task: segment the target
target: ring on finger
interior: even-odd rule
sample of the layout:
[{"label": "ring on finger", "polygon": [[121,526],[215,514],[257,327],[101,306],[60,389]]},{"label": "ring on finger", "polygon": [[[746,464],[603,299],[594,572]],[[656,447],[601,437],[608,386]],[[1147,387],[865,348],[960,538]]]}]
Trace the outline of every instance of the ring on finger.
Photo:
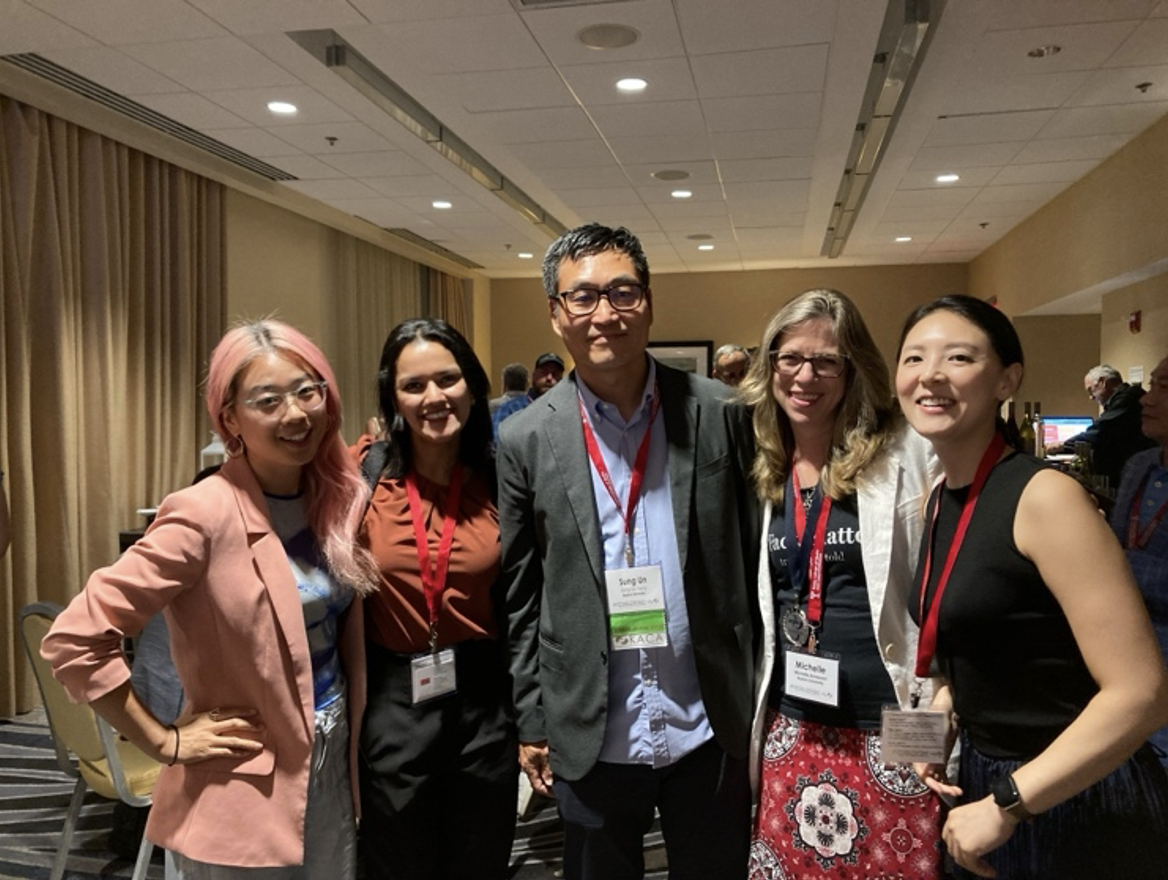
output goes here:
[{"label": "ring on finger", "polygon": [[220,708],[214,708],[209,712],[209,716],[211,720],[216,721],[220,720]]}]

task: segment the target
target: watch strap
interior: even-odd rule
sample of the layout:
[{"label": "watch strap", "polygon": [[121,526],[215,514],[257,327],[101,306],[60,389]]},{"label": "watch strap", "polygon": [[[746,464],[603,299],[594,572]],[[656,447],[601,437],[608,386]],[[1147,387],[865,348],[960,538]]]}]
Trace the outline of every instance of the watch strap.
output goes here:
[{"label": "watch strap", "polygon": [[995,780],[991,785],[990,791],[996,805],[1013,818],[1020,822],[1032,819],[1033,815],[1026,809],[1012,775],[1008,774]]}]

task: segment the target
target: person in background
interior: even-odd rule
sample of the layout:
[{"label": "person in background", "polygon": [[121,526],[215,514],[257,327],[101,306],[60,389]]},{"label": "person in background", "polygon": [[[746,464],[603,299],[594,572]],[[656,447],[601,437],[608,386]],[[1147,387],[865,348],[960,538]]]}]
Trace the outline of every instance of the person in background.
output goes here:
[{"label": "person in background", "polygon": [[532,378],[532,386],[525,396],[518,397],[500,406],[492,415],[492,431],[497,443],[499,426],[505,419],[524,409],[532,402],[550,390],[562,380],[565,367],[563,360],[555,353],[549,352],[540,355],[536,360]]},{"label": "person in background", "polygon": [[[915,555],[923,529],[923,504],[940,468],[927,443],[910,430],[895,406],[886,364],[852,300],[834,290],[810,290],[793,299],[772,318],[761,337],[760,353],[738,391],[753,415],[756,444],[754,478],[765,506],[758,566],[758,593],[763,632],[756,683],[752,768],[759,800],[750,858],[750,875],[845,880],[888,876],[933,880],[941,875],[939,803],[910,767],[871,760],[880,753],[881,711],[886,704],[910,705],[918,633],[907,612]],[[785,670],[796,659],[811,653],[842,658],[833,699],[788,692]],[[830,802],[830,820],[803,805]]]},{"label": "person in background", "polygon": [[[1168,356],[1151,372],[1149,389],[1141,399],[1143,433],[1159,445],[1133,456],[1124,469],[1112,513],[1112,527],[1124,548],[1138,587],[1144,599],[1163,654],[1168,659],[1168,521],[1164,520],[1168,512]],[[1152,734],[1151,741],[1157,749],[1160,762],[1168,771],[1168,725]]]},{"label": "person in background", "polygon": [[714,355],[713,373],[715,378],[727,385],[737,387],[745,377],[750,364],[750,356],[743,346],[732,343],[727,343],[717,349]]},{"label": "person in background", "polygon": [[747,767],[752,675],[752,622],[746,570],[757,545],[756,502],[746,480],[753,449],[747,416],[716,382],[658,364],[646,351],[654,312],[647,259],[630,231],[589,224],[564,233],[549,249],[543,263],[548,318],[577,366],[571,376],[501,427],[499,453],[502,577],[507,593],[513,686],[519,726],[519,760],[536,792],[555,797],[564,825],[564,876],[568,879],[638,880],[644,875],[643,841],[659,809],[672,880],[740,880],[749,847],[750,797]]},{"label": "person in background", "polygon": [[501,880],[507,876],[516,816],[518,773],[499,591],[499,519],[495,502],[496,484],[488,411],[489,379],[465,337],[443,320],[424,318],[405,321],[390,331],[383,348],[378,377],[380,406],[390,432],[381,449],[364,436],[355,450],[362,457],[380,453],[384,459],[364,523],[363,535],[380,571],[380,588],[367,602],[369,699],[361,745],[362,835],[365,875],[372,880],[424,880],[446,878]]},{"label": "person in background", "polygon": [[1142,388],[1124,382],[1119,372],[1110,365],[1102,364],[1091,369],[1084,378],[1084,386],[1088,396],[1103,410],[1088,429],[1070,438],[1060,447],[1062,451],[1073,452],[1076,443],[1083,442],[1091,446],[1091,468],[1093,473],[1107,477],[1112,488],[1117,486],[1125,463],[1133,454],[1155,445],[1141,432],[1141,414],[1140,401],[1145,392]]},{"label": "person in background", "polygon": [[[165,499],[147,533],[110,566],[97,571],[55,622],[40,649],[73,699],[84,701],[150,756],[163,763],[145,833],[156,844],[172,852],[182,880],[227,880],[277,876],[304,880],[355,877],[356,833],[350,726],[359,723],[364,701],[363,617],[359,595],[372,588],[375,570],[354,537],[369,494],[339,435],[342,410],[332,371],[320,350],[296,329],[270,319],[232,328],[211,355],[204,399],[213,424],[225,441],[229,458],[218,473]],[[186,694],[185,712],[167,726],[150,712],[132,687],[122,643],[161,610],[166,616],[176,667]]]},{"label": "person in background", "polygon": [[1145,609],[1122,552],[1091,498],[1074,479],[1008,447],[1000,432],[1000,404],[1015,394],[1023,377],[1023,352],[1013,325],[996,307],[969,296],[947,296],[916,309],[907,319],[900,341],[896,385],[900,404],[913,428],[932,443],[944,469],[944,480],[931,497],[925,520],[930,523],[919,557],[918,585],[909,607],[921,627],[918,670],[937,664],[943,679],[932,704],[959,726],[962,748],[958,784],[949,783],[941,763],[919,765],[919,773],[936,792],[958,799],[943,826],[943,841],[959,867],[958,876],[1074,880],[1163,878],[1168,858],[1168,782],[1145,739],[1168,721],[1168,677]]},{"label": "person in background", "polygon": [[527,392],[528,372],[527,367],[520,363],[510,363],[503,368],[501,376],[503,388],[503,394],[489,401],[489,413],[493,416],[498,408],[512,400],[526,396]]}]

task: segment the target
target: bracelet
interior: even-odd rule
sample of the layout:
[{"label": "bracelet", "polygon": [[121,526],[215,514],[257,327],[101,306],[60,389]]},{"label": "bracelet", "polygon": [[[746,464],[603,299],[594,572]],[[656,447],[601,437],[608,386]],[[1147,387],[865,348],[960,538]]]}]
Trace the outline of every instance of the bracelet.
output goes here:
[{"label": "bracelet", "polygon": [[173,755],[170,761],[168,762],[168,766],[174,766],[178,759],[180,742],[180,736],[178,726],[169,723],[168,728],[175,733],[175,741]]}]

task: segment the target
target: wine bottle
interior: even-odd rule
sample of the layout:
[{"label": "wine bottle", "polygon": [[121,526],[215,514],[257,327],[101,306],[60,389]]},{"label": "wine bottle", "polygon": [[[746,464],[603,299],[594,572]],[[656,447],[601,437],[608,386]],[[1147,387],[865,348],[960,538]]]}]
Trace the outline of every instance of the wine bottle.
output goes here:
[{"label": "wine bottle", "polygon": [[1031,406],[1029,402],[1025,402],[1023,416],[1019,428],[1019,434],[1022,444],[1022,452],[1029,454],[1034,454],[1036,438],[1034,428],[1034,424],[1031,413]]},{"label": "wine bottle", "polygon": [[1041,414],[1041,403],[1035,400],[1034,404],[1033,415],[1034,449],[1033,454],[1040,458],[1045,457],[1045,448],[1044,425]]}]

